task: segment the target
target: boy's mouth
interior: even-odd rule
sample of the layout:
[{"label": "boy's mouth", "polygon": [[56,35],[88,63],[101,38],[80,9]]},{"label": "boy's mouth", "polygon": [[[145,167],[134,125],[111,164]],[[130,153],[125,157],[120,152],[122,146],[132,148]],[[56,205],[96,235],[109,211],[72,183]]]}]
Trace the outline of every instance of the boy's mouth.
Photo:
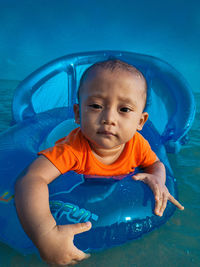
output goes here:
[{"label": "boy's mouth", "polygon": [[104,131],[98,131],[97,134],[109,136],[116,136],[116,134],[112,133],[114,132],[108,131],[102,130]]}]

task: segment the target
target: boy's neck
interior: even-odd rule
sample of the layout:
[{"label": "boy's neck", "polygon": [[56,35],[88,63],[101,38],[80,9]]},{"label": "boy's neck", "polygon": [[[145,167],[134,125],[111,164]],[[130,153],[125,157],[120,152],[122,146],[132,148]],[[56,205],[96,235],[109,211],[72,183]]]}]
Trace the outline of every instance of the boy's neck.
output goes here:
[{"label": "boy's neck", "polygon": [[125,146],[125,144],[123,144],[121,145],[111,149],[107,149],[92,147],[91,145],[91,148],[92,152],[96,159],[100,161],[102,163],[106,165],[109,165],[115,162],[119,157],[123,151]]}]

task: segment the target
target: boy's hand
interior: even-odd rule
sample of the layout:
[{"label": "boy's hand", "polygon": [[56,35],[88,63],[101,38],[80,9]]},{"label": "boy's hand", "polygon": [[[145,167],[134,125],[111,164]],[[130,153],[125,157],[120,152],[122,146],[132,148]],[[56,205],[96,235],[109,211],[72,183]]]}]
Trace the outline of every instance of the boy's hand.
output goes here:
[{"label": "boy's hand", "polygon": [[152,174],[146,173],[139,173],[135,175],[132,178],[137,181],[139,180],[144,182],[145,183],[150,187],[153,192],[155,199],[155,209],[154,211],[156,215],[161,216],[162,216],[167,205],[167,201],[169,200],[171,202],[177,207],[181,210],[184,210],[184,208],[169,192],[167,188],[160,178],[160,177],[157,176]]},{"label": "boy's hand", "polygon": [[37,246],[40,252],[41,258],[49,264],[57,265],[62,266],[70,265],[74,265],[85,259],[87,259],[91,254],[86,254],[74,246],[73,242],[74,238],[74,235],[87,231],[91,229],[91,222],[81,223],[69,225],[57,225],[49,232],[41,236],[40,237],[37,243]]}]

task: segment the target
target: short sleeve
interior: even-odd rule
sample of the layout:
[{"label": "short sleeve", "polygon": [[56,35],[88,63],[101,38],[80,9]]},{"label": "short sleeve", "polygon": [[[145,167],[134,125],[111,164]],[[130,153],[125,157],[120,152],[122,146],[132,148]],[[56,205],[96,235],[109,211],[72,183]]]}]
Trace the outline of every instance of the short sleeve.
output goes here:
[{"label": "short sleeve", "polygon": [[143,136],[139,134],[138,138],[137,149],[138,157],[137,155],[138,163],[138,167],[140,167],[144,168],[149,166],[156,162],[157,158],[156,154],[154,152],[151,148],[150,144],[149,143]]},{"label": "short sleeve", "polygon": [[54,164],[54,165],[62,174],[65,173],[70,170],[75,170],[79,169],[79,161],[71,149],[67,144],[63,144],[58,142],[55,146],[42,151],[37,154],[39,155],[43,155]]}]

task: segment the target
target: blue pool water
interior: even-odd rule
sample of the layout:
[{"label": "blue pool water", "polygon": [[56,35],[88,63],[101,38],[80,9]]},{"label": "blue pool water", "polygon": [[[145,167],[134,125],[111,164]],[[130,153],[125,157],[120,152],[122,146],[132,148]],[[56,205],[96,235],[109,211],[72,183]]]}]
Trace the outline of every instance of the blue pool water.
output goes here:
[{"label": "blue pool water", "polygon": [[[200,94],[195,92],[195,98],[197,105],[197,111],[195,121],[189,134],[190,140],[188,144],[186,144],[178,155],[171,154],[169,156],[171,164],[178,182],[179,194],[180,201],[184,204],[185,208],[184,212],[177,211],[171,219],[163,226],[155,231],[146,235],[142,238],[128,243],[124,245],[93,254],[91,258],[86,261],[79,264],[79,266],[84,267],[88,266],[93,267],[111,266],[112,267],[149,267],[153,266],[156,267],[163,266],[161,267],[174,266],[180,267],[193,266],[200,266],[200,256],[199,252],[200,244],[200,209],[199,205],[200,201],[200,145],[199,141],[200,137]],[[36,267],[48,266],[42,262],[36,255],[22,256],[15,251],[3,244],[0,244],[0,266],[5,267]],[[0,132],[9,127],[9,123],[11,120],[11,103],[13,92],[19,81],[0,80],[0,108],[1,112],[0,123]]]}]

